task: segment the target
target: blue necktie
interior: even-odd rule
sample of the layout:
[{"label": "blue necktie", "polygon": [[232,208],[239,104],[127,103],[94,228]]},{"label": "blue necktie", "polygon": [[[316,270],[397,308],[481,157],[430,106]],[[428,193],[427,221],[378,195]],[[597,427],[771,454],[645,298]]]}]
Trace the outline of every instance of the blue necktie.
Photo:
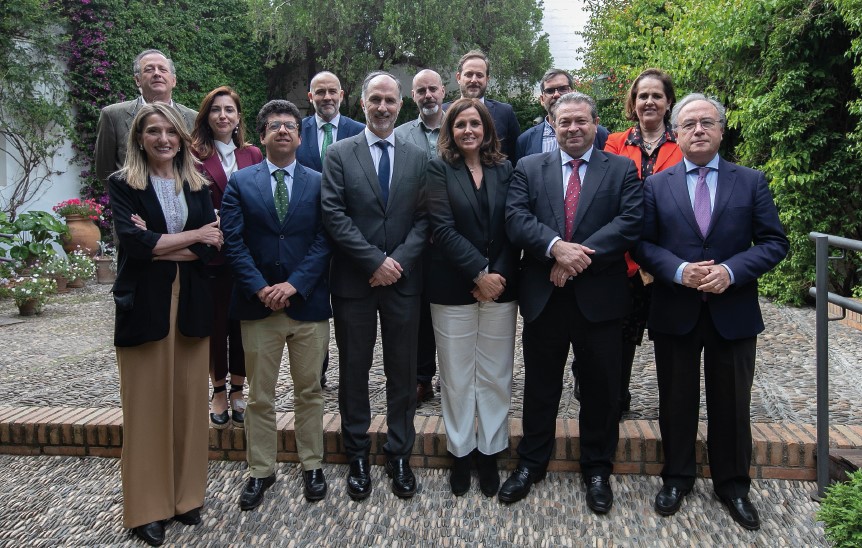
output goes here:
[{"label": "blue necktie", "polygon": [[390,160],[388,150],[390,143],[384,140],[381,140],[374,144],[381,149],[381,156],[378,165],[377,173],[384,205],[388,204],[390,171]]}]

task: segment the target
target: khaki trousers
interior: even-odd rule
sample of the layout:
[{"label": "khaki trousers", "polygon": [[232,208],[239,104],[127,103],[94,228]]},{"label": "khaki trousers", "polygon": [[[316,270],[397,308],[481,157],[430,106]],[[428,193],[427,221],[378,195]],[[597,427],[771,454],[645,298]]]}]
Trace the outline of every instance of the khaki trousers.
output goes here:
[{"label": "khaki trousers", "polygon": [[179,333],[176,322],[179,293],[179,274],[172,287],[169,334],[164,339],[132,347],[116,347],[119,372],[121,404],[123,411],[123,443],[121,459],[124,527],[131,528],[172,517],[202,506],[204,502],[208,461],[208,386],[209,338],[188,338]]},{"label": "khaki trousers", "polygon": [[275,392],[284,346],[287,345],[290,370],[294,391],[295,427],[297,452],[304,471],[313,470],[321,467],[323,455],[323,416],[324,402],[320,380],[322,365],[329,343],[329,321],[296,321],[280,311],[260,320],[241,321],[241,326],[249,391],[245,422],[247,457],[250,475],[257,478],[267,477],[274,473],[277,453],[277,441],[275,401]]}]

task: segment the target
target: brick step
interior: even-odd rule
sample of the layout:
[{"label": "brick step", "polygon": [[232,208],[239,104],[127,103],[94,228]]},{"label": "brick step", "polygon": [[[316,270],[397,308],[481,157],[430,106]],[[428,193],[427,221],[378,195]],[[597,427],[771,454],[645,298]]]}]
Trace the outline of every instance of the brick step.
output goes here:
[{"label": "brick step", "polygon": [[[119,457],[122,444],[122,410],[114,408],[25,407],[0,406],[0,454]],[[753,478],[800,480],[816,480],[815,460],[816,442],[816,426],[779,423],[754,423],[752,431],[754,443],[751,474]],[[615,462],[615,473],[656,475],[660,473],[663,459],[658,422],[650,420],[626,420],[620,424],[620,439]],[[416,441],[411,462],[415,467],[448,467],[445,430],[441,416],[416,416]],[[552,471],[579,471],[579,437],[578,420],[560,418],[557,422],[555,452],[548,468]],[[223,430],[209,429],[210,460],[245,460],[243,429],[230,427]],[[339,414],[324,414],[324,434],[325,462],[345,464]],[[278,413],[278,461],[297,462],[293,412]],[[830,429],[830,447],[840,449],[862,449],[862,426],[835,425]],[[372,464],[384,464],[385,416],[374,416],[370,427]],[[522,436],[521,419],[510,419],[510,451],[501,459],[504,467],[513,468],[517,461],[516,447]],[[709,477],[705,440],[706,424],[700,423],[696,452],[699,476]]]}]

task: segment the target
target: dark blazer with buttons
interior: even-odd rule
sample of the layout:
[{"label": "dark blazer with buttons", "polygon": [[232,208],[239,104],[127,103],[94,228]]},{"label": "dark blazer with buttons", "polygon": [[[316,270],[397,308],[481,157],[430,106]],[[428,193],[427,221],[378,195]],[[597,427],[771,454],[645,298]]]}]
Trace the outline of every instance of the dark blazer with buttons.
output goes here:
[{"label": "dark blazer with buttons", "polygon": [[[215,252],[215,248],[199,243],[188,248],[200,258],[194,261],[153,261],[152,251],[161,235],[167,233],[166,221],[155,191],[150,183],[144,190],[132,189],[120,175],[112,175],[109,179],[108,189],[114,221],[114,230],[119,241],[117,277],[112,290],[116,306],[114,345],[121,347],[134,346],[163,339],[169,334],[170,322],[171,288],[179,267],[180,291],[177,324],[180,333],[188,337],[206,337],[210,335],[212,323],[212,299],[203,268]],[[215,220],[209,189],[205,188],[193,193],[185,182],[183,190],[188,207],[188,217],[184,230],[196,229]],[[133,213],[141,216],[147,224],[147,230],[138,229],[131,220]]]},{"label": "dark blazer with buttons", "polygon": [[[510,104],[485,98],[484,103],[492,117],[497,135],[501,142],[501,150],[513,164],[516,157],[516,143],[520,132],[520,126],[513,108]],[[447,102],[442,105],[443,110],[446,111],[452,102]]]},{"label": "dark blazer with buttons", "polygon": [[[516,152],[513,165],[516,165],[519,160],[525,156],[540,153],[542,152],[543,136],[545,122],[543,119],[542,123],[536,125],[526,130],[518,137],[516,147]],[[598,125],[593,145],[597,149],[604,150],[609,134],[609,130],[602,125]]]},{"label": "dark blazer with buttons", "polygon": [[233,270],[235,281],[231,304],[231,317],[240,320],[255,320],[265,318],[273,312],[260,301],[256,294],[263,287],[287,281],[298,290],[282,313],[298,321],[322,321],[331,317],[327,276],[331,254],[330,241],[322,226],[320,204],[320,174],[297,163],[287,213],[283,221],[279,221],[272,189],[271,176],[267,162],[263,161],[255,165],[238,171],[231,176],[222,202],[221,225],[225,239],[225,252]]},{"label": "dark blazer with buttons", "polygon": [[427,157],[424,151],[408,142],[396,133],[394,157],[388,203],[384,204],[377,176],[365,134],[361,132],[357,135],[335,143],[328,149],[322,182],[321,201],[325,226],[335,244],[331,270],[331,290],[333,295],[348,298],[366,297],[372,290],[368,280],[389,255],[403,267],[402,277],[392,286],[403,295],[419,295],[422,289],[422,253],[425,247],[428,233],[428,222],[426,208],[426,179]]},{"label": "dark blazer with buttons", "polygon": [[461,305],[477,303],[471,292],[475,285],[473,280],[482,269],[488,266],[489,271],[502,275],[506,281],[506,288],[496,302],[508,302],[517,299],[517,274],[519,251],[509,240],[505,232],[505,208],[512,168],[507,159],[503,164],[490,167],[483,167],[483,184],[486,188],[489,207],[488,215],[483,214],[465,164],[460,159],[454,166],[439,158],[431,161],[428,167],[428,211],[432,229],[431,266],[427,281],[427,289],[430,302],[447,305]]},{"label": "dark blazer with buttons", "polygon": [[[589,321],[598,322],[621,318],[630,310],[631,302],[624,254],[635,246],[640,236],[643,216],[643,192],[634,163],[629,159],[594,149],[586,171],[575,217],[575,227],[571,241],[593,248],[592,263],[571,281],[582,313]],[[555,237],[565,237],[565,222],[561,152],[557,150],[524,157],[514,171],[507,202],[507,233],[514,244],[524,249],[521,272],[519,305],[525,321],[530,322],[537,318],[547,303],[555,287],[549,280],[554,260],[546,256],[548,245]]]},{"label": "dark blazer with buttons", "polygon": [[[303,119],[301,125],[301,143],[296,153],[296,158],[298,162],[304,166],[316,171],[322,172],[322,164],[320,156],[320,147],[318,139],[318,131],[315,116],[313,115]],[[337,131],[334,137],[334,142],[336,142],[361,133],[365,127],[365,125],[341,114]]]},{"label": "dark blazer with buttons", "polygon": [[763,173],[720,159],[715,202],[707,236],[702,236],[695,218],[687,185],[684,161],[647,178],[644,184],[644,225],[642,238],[633,255],[636,261],[655,277],[649,321],[650,331],[672,335],[683,335],[693,330],[704,304],[699,291],[674,283],[673,279],[680,263],[714,260],[716,264],[726,263],[733,272],[735,282],[722,294],[708,294],[708,309],[718,334],[727,339],[737,339],[755,336],[764,329],[758,298],[757,279],[780,262],[787,254],[788,244],[773,200]]}]

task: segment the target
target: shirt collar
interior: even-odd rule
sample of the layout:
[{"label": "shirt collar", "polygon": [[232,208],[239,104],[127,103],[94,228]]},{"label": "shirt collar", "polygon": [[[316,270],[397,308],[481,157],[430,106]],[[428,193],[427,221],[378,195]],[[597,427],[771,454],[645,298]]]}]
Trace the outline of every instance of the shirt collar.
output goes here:
[{"label": "shirt collar", "polygon": [[421,116],[417,119],[423,131],[427,132],[438,131],[440,130],[440,126],[439,126],[435,128],[430,128],[424,121],[421,117]]},{"label": "shirt collar", "polygon": [[701,167],[707,167],[713,170],[717,171],[719,163],[719,156],[720,155],[716,154],[711,161],[704,166],[700,166],[695,164],[688,159],[684,157],[683,161],[685,162],[686,174]]},{"label": "shirt collar", "polygon": [[296,160],[284,167],[280,167],[273,164],[267,157],[266,161],[270,175],[275,171],[279,169],[284,169],[289,175],[293,179],[296,166]]},{"label": "shirt collar", "polygon": [[543,136],[555,136],[555,131],[554,127],[548,122],[547,118],[543,120]]},{"label": "shirt collar", "polygon": [[333,125],[335,130],[338,128],[340,120],[340,113],[336,113],[332,120],[328,122],[323,119],[316,113],[314,114],[315,120],[318,130],[322,130],[324,124],[329,123]]},{"label": "shirt collar", "polygon": [[394,148],[395,144],[395,131],[391,132],[385,139],[382,139],[376,135],[367,128],[364,129],[364,133],[369,147],[373,146],[379,141],[384,140],[390,143]]},{"label": "shirt collar", "polygon": [[[571,160],[576,159],[560,148],[560,151],[563,165],[568,164]],[[592,145],[580,158],[586,163],[590,162],[592,152],[594,151]]]},{"label": "shirt collar", "polygon": [[232,140],[227,143],[224,143],[218,140],[214,140],[215,147],[222,158],[226,156],[237,148],[235,144]]}]

